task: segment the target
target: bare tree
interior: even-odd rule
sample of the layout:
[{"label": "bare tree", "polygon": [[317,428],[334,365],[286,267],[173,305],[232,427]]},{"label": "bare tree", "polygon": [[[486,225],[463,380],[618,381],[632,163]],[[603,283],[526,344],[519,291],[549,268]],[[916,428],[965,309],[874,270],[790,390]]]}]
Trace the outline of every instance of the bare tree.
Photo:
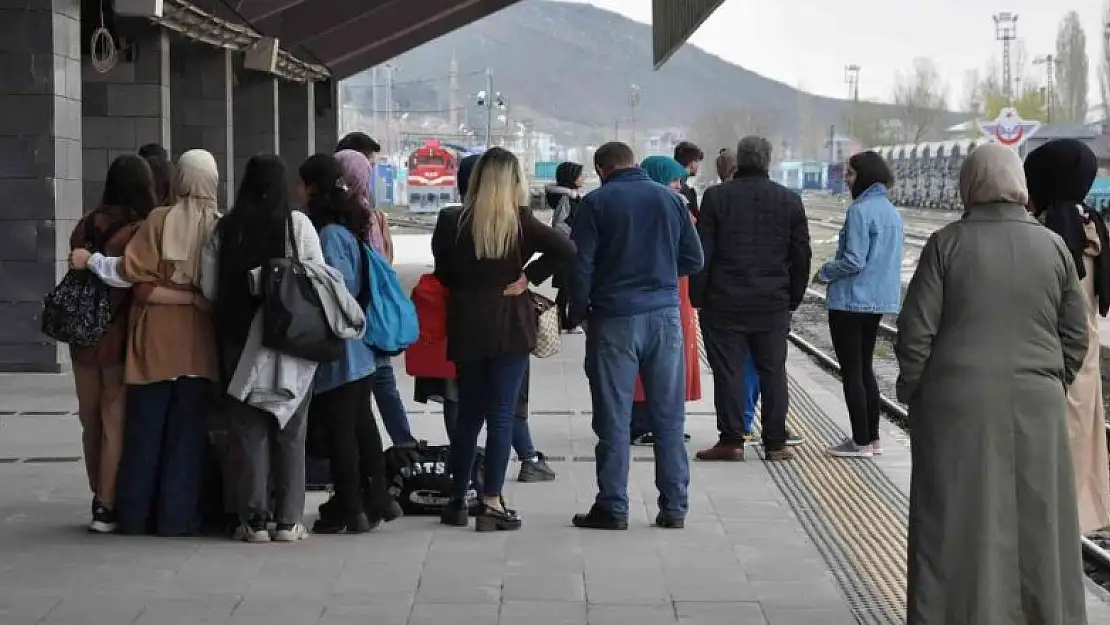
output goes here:
[{"label": "bare tree", "polygon": [[944,116],[948,92],[948,88],[942,81],[935,63],[928,58],[919,58],[914,61],[913,68],[908,75],[899,74],[896,79],[893,96],[895,106],[901,109],[901,122],[906,131],[908,142],[918,143],[937,131]]},{"label": "bare tree", "polygon": [[797,113],[798,117],[793,145],[793,157],[802,160],[816,159],[822,157],[827,134],[826,129],[816,118],[813,105],[813,96],[806,92],[803,85],[799,84],[796,89],[797,99]]},{"label": "bare tree", "polygon": [[975,69],[971,69],[965,73],[963,97],[961,104],[961,110],[976,116],[980,115],[984,107],[983,95],[981,87],[982,81],[979,70]]},{"label": "bare tree", "polygon": [[1088,107],[1088,81],[1089,61],[1086,50],[1086,36],[1078,14],[1072,11],[1065,16],[1059,28],[1056,42],[1055,75],[1056,80],[1055,97],[1059,105],[1059,117],[1061,121],[1074,122],[1081,122],[1085,120]]},{"label": "bare tree", "polygon": [[1103,39],[1102,52],[1102,57],[1100,61],[1100,70],[1098,73],[1100,90],[1104,115],[1104,119],[1110,120],[1110,0],[1108,0],[1104,2],[1103,19],[1103,28],[1102,35]]},{"label": "bare tree", "polygon": [[1012,97],[1007,97],[1000,63],[995,58],[989,63],[978,86],[977,95],[982,106],[978,112],[981,117],[987,119],[994,119],[1004,107],[1012,106],[1023,119],[1044,121],[1047,117],[1046,94],[1042,78],[1031,72],[1026,51],[1019,41],[1014,50],[1012,73],[1015,82]]}]

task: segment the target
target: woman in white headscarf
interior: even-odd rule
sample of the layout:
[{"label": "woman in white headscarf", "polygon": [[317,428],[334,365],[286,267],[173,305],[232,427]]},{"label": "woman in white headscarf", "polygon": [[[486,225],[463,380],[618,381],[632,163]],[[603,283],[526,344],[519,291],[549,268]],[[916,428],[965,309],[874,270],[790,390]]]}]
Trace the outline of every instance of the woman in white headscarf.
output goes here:
[{"label": "woman in white headscarf", "polygon": [[1086,625],[1086,617],[1075,488],[1066,419],[1066,386],[1073,381],[1087,350],[1086,305],[1072,257],[1064,242],[1027,214],[1028,192],[1020,158],[1010,149],[990,143],[972,152],[961,170],[959,184],[965,208],[964,218],[934,233],[923,250],[898,319],[898,398],[909,405],[912,457],[908,560],[908,625],[1035,625]]},{"label": "woman in white headscarf", "polygon": [[116,508],[119,532],[130,534],[154,533],[167,536],[190,535],[200,530],[198,509],[209,414],[218,373],[210,304],[199,293],[201,251],[220,217],[217,206],[218,170],[213,156],[205,150],[190,150],[180,157],[176,170],[177,202],[172,206],[154,209],[129,243],[123,256],[115,259],[75,252],[71,262],[77,269],[87,266],[111,285],[133,284],[135,294],[130,312],[125,378],[128,389],[123,451],[119,471]]}]

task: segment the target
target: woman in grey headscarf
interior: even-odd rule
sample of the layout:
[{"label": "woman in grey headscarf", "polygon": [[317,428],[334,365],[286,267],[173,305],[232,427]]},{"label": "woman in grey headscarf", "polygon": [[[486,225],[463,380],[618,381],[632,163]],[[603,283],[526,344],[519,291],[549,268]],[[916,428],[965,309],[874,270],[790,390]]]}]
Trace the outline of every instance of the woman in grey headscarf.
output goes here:
[{"label": "woman in grey headscarf", "polygon": [[1027,214],[1028,195],[1021,160],[1008,148],[991,143],[971,152],[960,173],[959,186],[965,209],[964,218],[935,232],[924,248],[898,319],[899,400],[908,403],[912,433],[912,472],[908,557],[908,625],[1084,625],[1086,618],[1076,499],[1067,428],[1065,389],[1080,368],[1087,349],[1086,306],[1071,255],[1064,243]]}]

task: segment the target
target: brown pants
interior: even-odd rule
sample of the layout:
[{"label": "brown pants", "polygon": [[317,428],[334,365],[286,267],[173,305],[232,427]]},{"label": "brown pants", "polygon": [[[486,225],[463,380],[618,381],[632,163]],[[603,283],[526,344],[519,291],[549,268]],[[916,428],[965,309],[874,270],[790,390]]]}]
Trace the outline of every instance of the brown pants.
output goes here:
[{"label": "brown pants", "polygon": [[83,430],[83,448],[90,488],[99,502],[109,507],[114,507],[118,466],[122,452],[126,389],[124,382],[124,369],[123,365],[107,368],[74,363],[73,370],[79,409],[79,417]]}]

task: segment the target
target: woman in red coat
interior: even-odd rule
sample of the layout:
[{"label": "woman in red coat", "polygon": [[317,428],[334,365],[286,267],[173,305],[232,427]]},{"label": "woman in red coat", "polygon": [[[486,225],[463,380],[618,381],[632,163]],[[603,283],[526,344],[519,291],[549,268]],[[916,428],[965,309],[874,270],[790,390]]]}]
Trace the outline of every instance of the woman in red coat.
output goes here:
[{"label": "woman in red coat", "polygon": [[[683,354],[685,365],[685,401],[695,401],[701,399],[700,366],[698,343],[698,325],[694,310],[689,299],[688,278],[683,277],[679,279],[680,311],[680,320],[683,332]],[[679,191],[687,174],[686,169],[673,158],[658,156],[652,156],[644,160],[641,166],[652,180]],[[644,405],[646,399],[640,379],[637,377],[632,414],[631,436],[633,445],[652,445],[654,442],[650,424],[647,420]],[[690,435],[684,434],[685,439],[690,441]]]}]

